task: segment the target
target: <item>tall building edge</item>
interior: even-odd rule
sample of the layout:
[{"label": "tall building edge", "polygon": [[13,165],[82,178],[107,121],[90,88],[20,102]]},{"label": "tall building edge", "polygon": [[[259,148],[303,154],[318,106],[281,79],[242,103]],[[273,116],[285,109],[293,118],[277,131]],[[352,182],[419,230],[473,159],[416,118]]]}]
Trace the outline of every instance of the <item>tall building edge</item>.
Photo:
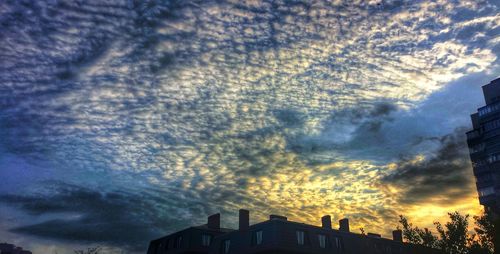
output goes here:
[{"label": "tall building edge", "polygon": [[495,230],[493,242],[495,253],[500,253],[500,155],[500,77],[482,87],[485,103],[486,105],[477,109],[477,112],[471,115],[471,120],[473,129],[467,132],[467,142],[474,175],[476,179],[476,185],[480,204],[484,206],[486,212],[492,220]]},{"label": "tall building edge", "polygon": [[467,142],[474,175],[476,179],[476,185],[479,197],[480,204],[484,206],[486,210],[495,214],[500,214],[500,170],[496,170],[500,167],[500,77],[482,87],[484,97],[486,105],[477,109],[477,112],[471,114],[471,120],[473,129],[467,132]]}]

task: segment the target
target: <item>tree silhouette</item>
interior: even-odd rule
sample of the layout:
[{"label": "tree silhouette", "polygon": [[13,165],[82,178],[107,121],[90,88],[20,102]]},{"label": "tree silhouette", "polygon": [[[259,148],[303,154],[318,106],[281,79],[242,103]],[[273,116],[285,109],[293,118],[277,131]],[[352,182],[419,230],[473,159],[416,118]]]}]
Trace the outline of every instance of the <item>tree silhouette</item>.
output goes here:
[{"label": "tree silhouette", "polygon": [[[475,224],[474,231],[475,229],[477,239],[475,239],[471,242],[471,246],[473,246],[478,250],[474,253],[494,253],[494,242],[495,234],[492,215],[487,213],[482,214],[484,215],[478,216],[474,216]],[[483,249],[488,250],[488,252],[482,252],[478,249]]]},{"label": "tree silhouette", "polygon": [[424,228],[424,230],[417,229],[420,236],[422,240],[422,245],[433,248],[437,248],[439,243],[438,238],[432,234],[432,232],[426,228]]},{"label": "tree silhouette", "polygon": [[493,250],[494,228],[492,222],[491,217],[486,214],[473,217],[475,222],[474,233],[469,233],[469,215],[462,215],[457,212],[447,214],[451,220],[443,225],[439,222],[434,222],[439,237],[433,235],[431,231],[425,228],[423,230],[409,223],[407,218],[401,215],[399,222],[402,226],[403,236],[406,242],[423,245],[429,247],[441,249],[448,254],[493,254]]},{"label": "tree silhouette", "polygon": [[431,231],[426,228],[422,229],[415,227],[410,223],[408,221],[406,217],[400,215],[399,223],[403,226],[402,232],[403,230],[403,237],[410,243],[416,244],[420,244],[429,247],[434,248],[438,247],[438,241],[437,237],[433,235]]},{"label": "tree silhouette", "polygon": [[451,221],[446,223],[443,228],[440,222],[435,222],[436,228],[440,236],[440,240],[438,244],[446,253],[455,254],[467,254],[468,252],[467,243],[469,238],[468,235],[468,221],[469,215],[465,215],[463,216],[457,212],[452,213],[448,213]]}]

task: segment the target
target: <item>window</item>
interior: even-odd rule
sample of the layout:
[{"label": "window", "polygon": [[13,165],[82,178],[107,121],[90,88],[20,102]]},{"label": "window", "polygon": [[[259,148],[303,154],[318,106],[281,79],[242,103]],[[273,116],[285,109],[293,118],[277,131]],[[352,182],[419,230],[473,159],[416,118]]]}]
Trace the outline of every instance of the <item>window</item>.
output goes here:
[{"label": "window", "polygon": [[340,249],[342,249],[342,239],[340,237],[336,236],[334,237],[334,241],[333,243],[335,247],[335,248]]},{"label": "window", "polygon": [[487,159],[488,163],[493,163],[500,160],[500,153],[495,153],[497,154],[491,154]]},{"label": "window", "polygon": [[224,240],[222,243],[221,253],[225,254],[229,253],[230,247],[230,240]]},{"label": "window", "polygon": [[391,252],[392,254],[392,248],[390,246],[386,246],[386,253],[390,254]]},{"label": "window", "polygon": [[487,131],[495,129],[499,127],[500,127],[500,119],[496,119],[498,120],[495,120],[488,122],[484,124],[485,131]]},{"label": "window", "polygon": [[319,234],[318,237],[319,244],[320,248],[326,248],[326,236],[322,234]]},{"label": "window", "polygon": [[495,104],[489,105],[483,107],[478,109],[478,115],[481,116],[485,115],[498,110],[499,108],[500,110],[500,104],[496,103]]},{"label": "window", "polygon": [[482,197],[487,196],[493,194],[494,194],[495,190],[494,192],[494,187],[485,187],[487,188],[483,188],[479,189],[479,196]]},{"label": "window", "polygon": [[182,236],[177,236],[174,243],[174,248],[180,248],[182,245]]},{"label": "window", "polygon": [[253,238],[252,241],[253,245],[261,245],[263,240],[263,231],[261,230],[257,231],[256,230],[253,234]]},{"label": "window", "polygon": [[169,249],[170,239],[166,239],[164,245],[164,249],[167,250]]},{"label": "window", "polygon": [[202,234],[202,246],[210,246],[212,236],[208,234]]},{"label": "window", "polygon": [[297,243],[299,245],[304,245],[304,231],[296,231]]}]

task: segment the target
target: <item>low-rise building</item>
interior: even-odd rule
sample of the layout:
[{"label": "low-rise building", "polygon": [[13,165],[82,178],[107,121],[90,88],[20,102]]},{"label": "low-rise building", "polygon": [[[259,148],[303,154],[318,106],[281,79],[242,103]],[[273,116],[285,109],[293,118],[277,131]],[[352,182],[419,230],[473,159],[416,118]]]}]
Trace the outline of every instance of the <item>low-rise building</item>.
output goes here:
[{"label": "low-rise building", "polygon": [[207,225],[191,227],[158,239],[151,241],[147,254],[201,253],[212,254],[252,254],[256,253],[267,254],[360,254],[439,254],[443,252],[435,249],[402,242],[402,230],[393,230],[393,239],[382,238],[379,234],[368,233],[367,235],[350,232],[348,219],[339,220],[339,229],[332,228],[331,217],[327,216],[322,217],[322,226],[317,226],[290,221],[285,216],[271,215],[269,220],[249,226],[249,210],[239,210],[239,228],[236,230],[220,228],[220,214],[209,216]]}]

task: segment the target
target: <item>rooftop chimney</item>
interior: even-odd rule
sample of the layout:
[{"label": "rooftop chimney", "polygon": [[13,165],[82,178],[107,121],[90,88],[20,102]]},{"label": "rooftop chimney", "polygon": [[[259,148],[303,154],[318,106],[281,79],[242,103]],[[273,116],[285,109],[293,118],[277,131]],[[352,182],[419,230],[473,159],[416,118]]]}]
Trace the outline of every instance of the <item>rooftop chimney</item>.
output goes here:
[{"label": "rooftop chimney", "polygon": [[280,220],[287,221],[287,217],[278,215],[270,215],[269,219],[271,220],[275,219],[273,220]]},{"label": "rooftop chimney", "polygon": [[210,215],[208,218],[207,227],[213,229],[220,229],[220,213],[218,213],[216,214]]},{"label": "rooftop chimney", "polygon": [[346,218],[339,220],[339,229],[340,231],[349,232],[349,220]]},{"label": "rooftop chimney", "polygon": [[331,219],[330,215],[326,215],[321,218],[322,223],[322,227],[326,229],[332,229],[331,220]]},{"label": "rooftop chimney", "polygon": [[239,230],[247,230],[249,227],[249,211],[244,209],[240,209],[239,212]]},{"label": "rooftop chimney", "polygon": [[394,242],[395,241],[402,242],[403,240],[402,234],[402,230],[398,229],[396,231],[395,229],[392,233]]}]

